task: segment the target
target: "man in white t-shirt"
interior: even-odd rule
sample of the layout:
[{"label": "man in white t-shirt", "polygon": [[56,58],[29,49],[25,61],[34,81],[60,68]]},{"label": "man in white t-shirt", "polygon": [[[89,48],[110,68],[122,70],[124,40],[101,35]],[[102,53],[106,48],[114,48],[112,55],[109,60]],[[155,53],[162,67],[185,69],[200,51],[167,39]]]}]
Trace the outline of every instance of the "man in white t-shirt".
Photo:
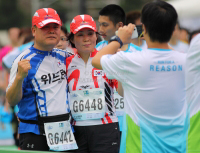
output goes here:
[{"label": "man in white t-shirt", "polygon": [[184,79],[185,75],[185,64],[186,54],[173,51],[169,48],[168,43],[175,27],[177,19],[177,14],[175,9],[169,4],[163,1],[147,3],[142,10],[142,20],[144,31],[144,37],[149,48],[141,52],[127,51],[116,52],[124,44],[130,42],[131,36],[134,29],[135,25],[131,24],[118,29],[118,36],[112,37],[110,43],[96,54],[92,61],[92,65],[96,68],[104,70],[108,78],[112,79],[116,79],[121,82],[123,89],[118,93],[124,93],[125,111],[127,115],[126,117],[127,131],[127,137],[122,137],[126,144],[124,151],[130,153],[134,152],[153,153],[170,152],[182,153],[186,152],[187,116],[186,117],[187,106],[185,102],[185,83]]},{"label": "man in white t-shirt", "polygon": [[199,146],[200,138],[199,134],[200,124],[199,120],[200,116],[200,90],[200,68],[199,70],[200,64],[200,31],[192,32],[190,46],[187,53],[186,64],[186,101],[188,105],[190,121],[190,128],[188,134],[187,141],[187,145],[188,153],[193,152],[200,152],[200,144]]}]

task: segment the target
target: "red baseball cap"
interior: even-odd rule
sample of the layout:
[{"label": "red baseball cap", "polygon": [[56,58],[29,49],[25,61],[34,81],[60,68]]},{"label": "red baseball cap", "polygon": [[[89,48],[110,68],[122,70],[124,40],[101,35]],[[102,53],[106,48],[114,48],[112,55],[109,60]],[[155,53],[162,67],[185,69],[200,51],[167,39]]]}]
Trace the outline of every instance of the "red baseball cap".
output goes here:
[{"label": "red baseball cap", "polygon": [[72,22],[70,24],[70,33],[71,31],[74,35],[75,34],[79,31],[84,28],[89,28],[95,31],[96,33],[97,31],[97,29],[96,24],[94,20],[90,15],[85,14],[83,15],[79,15],[73,18]]},{"label": "red baseball cap", "polygon": [[32,18],[32,26],[36,25],[39,28],[41,28],[46,25],[50,23],[55,23],[61,25],[62,25],[61,20],[59,16],[56,11],[57,10],[55,10],[51,8],[44,8],[37,10]]}]

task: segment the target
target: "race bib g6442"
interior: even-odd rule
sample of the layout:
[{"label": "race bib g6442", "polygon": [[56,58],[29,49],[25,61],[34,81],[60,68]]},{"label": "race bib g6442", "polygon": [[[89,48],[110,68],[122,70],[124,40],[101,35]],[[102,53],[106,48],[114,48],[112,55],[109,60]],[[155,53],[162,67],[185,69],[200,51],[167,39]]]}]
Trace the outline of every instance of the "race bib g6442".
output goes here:
[{"label": "race bib g6442", "polygon": [[71,125],[70,125],[69,121],[60,121],[62,122],[58,122],[44,123],[44,127],[47,141],[47,143],[50,148],[50,150],[57,151],[71,150],[78,149],[78,147],[74,137],[73,133],[71,129]]}]

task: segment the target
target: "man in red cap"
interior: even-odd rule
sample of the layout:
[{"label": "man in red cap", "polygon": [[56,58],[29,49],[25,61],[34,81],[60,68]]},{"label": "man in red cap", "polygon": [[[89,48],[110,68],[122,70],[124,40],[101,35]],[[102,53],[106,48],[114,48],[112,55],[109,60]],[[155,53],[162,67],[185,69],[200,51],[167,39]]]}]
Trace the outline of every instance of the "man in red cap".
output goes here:
[{"label": "man in red cap", "polygon": [[6,97],[11,106],[18,104],[19,110],[18,116],[20,121],[19,129],[20,137],[20,148],[23,150],[34,150],[47,151],[51,150],[58,151],[77,149],[77,147],[69,121],[70,120],[66,85],[67,85],[66,78],[66,69],[65,58],[69,56],[67,53],[57,49],[53,49],[60,39],[61,25],[61,21],[59,16],[55,10],[51,8],[43,8],[36,11],[32,19],[32,33],[34,37],[34,42],[33,46],[21,53],[14,61],[11,69],[10,80],[7,90]]}]

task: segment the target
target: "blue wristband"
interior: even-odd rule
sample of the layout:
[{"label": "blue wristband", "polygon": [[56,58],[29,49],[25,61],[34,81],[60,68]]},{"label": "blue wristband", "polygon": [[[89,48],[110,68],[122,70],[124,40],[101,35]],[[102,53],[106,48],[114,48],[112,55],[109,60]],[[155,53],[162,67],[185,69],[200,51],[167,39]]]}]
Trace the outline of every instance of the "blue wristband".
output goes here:
[{"label": "blue wristband", "polygon": [[112,38],[111,36],[110,42],[115,41],[119,42],[120,44],[120,48],[123,46],[123,42],[121,40],[118,36],[113,36]]}]

